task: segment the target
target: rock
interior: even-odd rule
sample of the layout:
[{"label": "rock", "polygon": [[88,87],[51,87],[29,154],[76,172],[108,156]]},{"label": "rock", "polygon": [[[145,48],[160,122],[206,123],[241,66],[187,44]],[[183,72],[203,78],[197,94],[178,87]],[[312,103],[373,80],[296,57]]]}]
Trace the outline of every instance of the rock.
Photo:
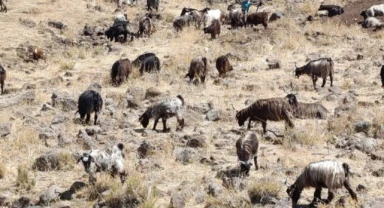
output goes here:
[{"label": "rock", "polygon": [[57,21],[49,21],[48,24],[49,26],[54,28],[58,29],[62,30],[60,29],[66,29],[64,28],[68,27],[61,22]]},{"label": "rock", "polygon": [[213,110],[215,109],[211,110],[208,112],[207,112],[206,116],[206,120],[211,121],[216,121],[220,120],[220,111],[218,110]]},{"label": "rock", "polygon": [[28,19],[22,19],[20,18],[19,20],[21,23],[23,25],[30,28],[34,28],[37,24],[32,20]]},{"label": "rock", "polygon": [[161,161],[154,161],[154,158],[150,158],[152,159],[139,159],[139,161],[136,167],[136,170],[142,173],[148,173],[148,171],[159,171],[164,170],[164,168],[161,164]]},{"label": "rock", "polygon": [[84,149],[97,149],[97,145],[96,145],[94,140],[87,134],[85,130],[80,130],[78,134],[78,138],[77,142],[81,144],[82,144]]},{"label": "rock", "polygon": [[59,196],[62,191],[63,193],[63,190],[59,187],[56,185],[50,185],[47,190],[41,195],[40,194],[40,199],[38,204],[41,205],[45,206],[49,204],[54,201],[59,200]]},{"label": "rock", "polygon": [[69,94],[66,92],[54,92],[51,97],[53,107],[58,108],[65,112],[67,112],[77,110],[77,104],[75,100],[71,98]]},{"label": "rock", "polygon": [[269,69],[280,69],[281,67],[281,61],[279,60],[268,60],[268,65]]},{"label": "rock", "polygon": [[335,109],[334,114],[336,118],[340,117],[347,114],[354,113],[356,110],[356,106],[352,104],[350,105],[342,105],[336,108]]},{"label": "rock", "polygon": [[110,53],[114,52],[119,53],[123,50],[123,46],[119,45],[107,45],[108,51],[108,53]]},{"label": "rock", "polygon": [[100,134],[102,131],[101,127],[97,126],[89,126],[91,127],[86,127],[85,132],[86,130],[86,133],[90,136],[92,136],[96,134]]},{"label": "rock", "polygon": [[147,89],[145,95],[145,99],[153,98],[159,96],[163,94],[161,91],[156,88],[152,87],[151,87]]},{"label": "rock", "polygon": [[355,137],[347,137],[339,139],[336,143],[336,148],[349,149],[354,149],[360,141]]},{"label": "rock", "polygon": [[376,138],[380,139],[384,139],[384,125],[379,125],[375,133]]},{"label": "rock", "polygon": [[343,104],[348,104],[353,103],[356,99],[354,95],[350,93],[349,93],[345,95],[341,98],[342,105]]},{"label": "rock", "polygon": [[200,113],[205,114],[209,111],[213,109],[214,107],[212,102],[208,102],[210,103],[203,103],[191,105],[187,105],[187,109],[190,109],[196,112]]},{"label": "rock", "polygon": [[198,134],[194,134],[192,135],[186,135],[185,134],[184,139],[187,140],[187,146],[190,147],[196,148],[197,147],[202,148],[206,146],[207,144],[206,140],[208,139],[203,135]]},{"label": "rock", "polygon": [[101,94],[102,86],[100,84],[96,83],[93,83],[89,85],[87,89],[88,90],[93,90],[99,93],[100,94]]},{"label": "rock", "polygon": [[200,193],[196,194],[195,199],[196,203],[198,204],[202,204],[205,200],[205,193],[201,192],[203,193]]},{"label": "rock", "polygon": [[356,145],[356,149],[360,150],[361,151],[366,153],[370,153],[378,148],[378,144],[376,140],[377,139],[371,138],[364,138]]},{"label": "rock", "polygon": [[50,105],[48,104],[43,104],[42,109],[41,107],[41,111],[45,111],[44,112],[46,111],[50,111],[55,109]]},{"label": "rock", "polygon": [[19,199],[13,202],[12,207],[13,208],[29,208],[31,204],[31,200],[29,198],[25,197],[20,197]]},{"label": "rock", "polygon": [[361,54],[358,54],[356,58],[356,60],[361,60],[365,57]]},{"label": "rock", "polygon": [[87,36],[91,36],[95,33],[94,29],[95,31],[95,27],[91,27],[87,25],[85,25],[82,32],[82,35]]},{"label": "rock", "polygon": [[57,136],[57,134],[52,128],[44,127],[46,128],[41,128],[40,131],[39,135],[39,139],[46,141],[49,140],[55,140]]},{"label": "rock", "polygon": [[372,152],[371,155],[371,159],[374,160],[380,160],[384,161],[384,151],[375,151],[377,152]]},{"label": "rock", "polygon": [[62,115],[56,115],[53,119],[51,123],[52,125],[64,123],[69,120],[69,118]]},{"label": "rock", "polygon": [[12,123],[0,123],[0,137],[5,137],[11,133],[12,125]]},{"label": "rock", "polygon": [[382,208],[384,203],[384,197],[374,197],[373,199],[364,201],[364,204],[360,207],[365,208]]},{"label": "rock", "polygon": [[57,170],[61,170],[71,168],[69,169],[73,168],[73,163],[74,165],[75,161],[70,152],[66,150],[60,150],[56,149],[58,150],[52,150],[41,156],[36,159],[32,167],[32,168],[40,171]]},{"label": "rock", "polygon": [[366,187],[360,184],[359,184],[356,189],[356,191],[361,192],[368,190],[366,188]]},{"label": "rock", "polygon": [[384,177],[384,167],[381,167],[381,168],[377,170],[372,172],[372,175],[376,177]]},{"label": "rock", "polygon": [[275,141],[277,138],[277,136],[273,133],[269,131],[268,131],[262,136],[264,137],[266,141]]},{"label": "rock", "polygon": [[272,22],[277,20],[283,18],[284,14],[280,12],[276,12],[272,13],[272,14],[269,19],[269,22]]},{"label": "rock", "polygon": [[57,138],[58,146],[60,147],[64,147],[73,143],[73,138],[63,133],[60,133]]},{"label": "rock", "polygon": [[1,98],[2,98],[0,101],[0,109],[4,110],[4,108],[7,108],[12,106],[17,105],[24,102],[30,103],[34,101],[35,99],[35,91],[33,90],[26,90],[28,91],[23,91],[17,94],[6,95],[2,95]]},{"label": "rock", "polygon": [[197,151],[191,148],[176,147],[173,152],[175,156],[176,160],[177,161],[182,163],[183,164],[187,164],[197,160]]},{"label": "rock", "polygon": [[146,140],[145,140],[139,145],[141,146],[137,149],[139,156],[139,158],[145,158],[152,154],[154,150],[154,147],[146,142]]},{"label": "rock", "polygon": [[172,195],[170,203],[169,208],[182,208],[186,206],[184,197],[180,194],[178,193],[176,193]]},{"label": "rock", "polygon": [[129,88],[127,91],[127,93],[133,97],[134,99],[141,100],[144,98],[145,94],[144,89],[140,87],[131,87],[133,88]]},{"label": "rock", "polygon": [[332,101],[336,101],[338,98],[339,97],[335,94],[334,93],[330,94],[326,96],[326,100],[332,102]]},{"label": "rock", "polygon": [[234,177],[225,177],[221,179],[223,180],[223,186],[227,188],[228,189],[232,189],[240,191],[246,189],[247,185],[247,180],[246,178]]},{"label": "rock", "polygon": [[210,185],[209,183],[208,190],[208,194],[214,197],[218,197],[219,195],[223,193],[223,189],[221,185],[215,183],[211,183]]},{"label": "rock", "polygon": [[128,106],[126,107],[136,109],[141,109],[142,107],[141,102],[139,100],[135,99],[129,99],[127,100]]}]

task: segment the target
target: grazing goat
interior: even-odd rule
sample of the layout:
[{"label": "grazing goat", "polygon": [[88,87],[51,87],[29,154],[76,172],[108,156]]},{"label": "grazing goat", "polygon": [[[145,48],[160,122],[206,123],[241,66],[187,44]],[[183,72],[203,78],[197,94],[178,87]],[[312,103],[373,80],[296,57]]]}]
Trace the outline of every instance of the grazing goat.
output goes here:
[{"label": "grazing goat", "polygon": [[191,8],[185,8],[185,6],[182,10],[181,15],[179,16],[189,15],[193,17],[193,21],[195,21],[195,23],[196,29],[200,29],[201,25],[202,20],[203,22],[205,10],[198,11],[198,10]]},{"label": "grazing goat", "polygon": [[191,14],[187,14],[187,15],[176,17],[173,21],[173,26],[176,30],[178,32],[182,30],[184,26],[189,26],[191,22],[193,22],[195,20],[193,16]]},{"label": "grazing goat", "polygon": [[219,21],[217,20],[213,20],[211,25],[209,27],[205,27],[204,30],[203,28],[205,35],[206,33],[211,34],[211,38],[213,39],[217,38],[216,37],[217,34],[219,37],[221,28]]},{"label": "grazing goat", "polygon": [[0,67],[0,80],[1,90],[1,94],[5,93],[4,92],[4,84],[6,77],[6,71],[2,66],[1,64]]},{"label": "grazing goat", "polygon": [[218,9],[212,10],[210,8],[206,8],[200,11],[203,15],[204,27],[206,27],[212,24],[213,21],[215,20],[219,21],[219,23],[224,21],[225,17],[225,13],[222,11]]},{"label": "grazing goat", "polygon": [[158,57],[156,56],[148,56],[150,57],[146,57],[142,63],[140,69],[139,69],[141,76],[145,72],[151,73],[152,72],[160,71],[160,61]]},{"label": "grazing goat", "polygon": [[236,28],[245,26],[245,22],[244,15],[241,9],[241,8],[237,9],[230,10],[228,16],[231,26],[232,29],[236,29]]},{"label": "grazing goat", "polygon": [[132,62],[133,66],[137,67],[141,66],[141,65],[147,57],[151,57],[151,56],[155,57],[156,55],[153,53],[145,53],[139,56]]},{"label": "grazing goat", "polygon": [[344,13],[344,9],[342,7],[335,5],[320,5],[320,9],[319,7],[318,11],[328,11],[328,17],[332,17],[338,15],[340,15]]},{"label": "grazing goat", "polygon": [[83,120],[85,116],[86,115],[87,115],[86,120],[87,124],[90,120],[90,114],[94,112],[95,113],[94,120],[94,125],[96,125],[98,116],[99,113],[102,108],[103,104],[103,100],[99,93],[93,90],[85,90],[80,96],[78,100],[78,111],[74,114],[79,113],[80,115],[80,119]]},{"label": "grazing goat", "polygon": [[147,0],[147,9],[148,11],[154,9],[156,9],[158,12],[159,5],[159,1],[161,0]]},{"label": "grazing goat", "polygon": [[7,6],[8,0],[0,0],[0,12],[8,13],[7,12]]},{"label": "grazing goat", "polygon": [[256,27],[257,25],[262,24],[266,30],[267,26],[268,28],[268,13],[264,12],[255,12],[257,13],[252,13],[247,15],[245,23],[245,27],[247,27],[248,24],[250,24],[252,28],[254,24]]},{"label": "grazing goat", "polygon": [[121,60],[117,60],[113,65],[111,70],[111,74],[112,82],[116,85],[118,86],[119,85],[127,79],[128,79],[130,72],[131,74],[132,69],[132,65],[129,59],[119,59]]},{"label": "grazing goat", "polygon": [[116,43],[117,41],[118,43],[118,37],[121,35],[125,36],[124,37],[123,41],[125,42],[127,39],[128,33],[131,37],[131,41],[133,40],[133,36],[136,34],[130,32],[127,27],[128,22],[117,22],[117,23],[110,27],[105,33],[105,34],[110,41],[113,41],[114,38]]},{"label": "grazing goat", "polygon": [[297,179],[294,184],[288,187],[286,191],[292,200],[292,207],[296,207],[302,191],[303,189],[308,187],[312,187],[316,188],[313,201],[312,201],[311,205],[314,205],[318,200],[321,201],[321,192],[322,188],[328,188],[328,199],[323,202],[327,203],[331,202],[334,197],[334,191],[344,186],[348,191],[352,198],[357,201],[357,195],[352,189],[349,182],[350,170],[349,165],[345,163],[339,161],[329,160],[322,160],[324,161],[313,162],[306,166],[304,170]]},{"label": "grazing goat", "polygon": [[184,120],[182,115],[182,111],[185,105],[185,103],[184,99],[181,95],[177,95],[177,97],[163,100],[156,103],[151,106],[140,116],[139,120],[143,127],[145,128],[149,125],[149,121],[152,117],[155,121],[154,122],[153,130],[156,130],[156,126],[158,122],[158,121],[161,117],[163,124],[163,132],[167,132],[170,130],[166,125],[166,120],[171,117],[176,116],[177,120],[179,124],[177,130],[182,130],[184,126]]},{"label": "grazing goat", "polygon": [[226,73],[233,70],[233,68],[230,63],[228,59],[227,55],[223,55],[223,56],[218,57],[216,61],[216,67],[219,73],[219,76],[225,76]]},{"label": "grazing goat", "polygon": [[383,27],[384,23],[380,20],[375,17],[369,17],[367,18],[363,21],[362,26],[364,28],[375,28],[375,30],[380,29]]},{"label": "grazing goat", "polygon": [[333,84],[333,75],[334,71],[333,66],[334,68],[334,63],[331,58],[319,58],[321,59],[314,60],[305,65],[301,67],[297,67],[295,63],[295,74],[298,79],[301,75],[305,74],[312,77],[313,84],[315,91],[316,89],[316,82],[319,76],[320,77],[324,80],[323,81],[321,88],[325,86],[327,75],[328,77],[329,75],[331,84],[330,85],[332,88]]},{"label": "grazing goat", "polygon": [[250,132],[244,137],[239,138],[236,143],[236,145],[237,155],[240,162],[241,173],[247,175],[245,176],[249,176],[250,167],[253,165],[249,162],[249,160],[254,159],[255,167],[256,170],[258,170],[257,155],[259,144],[256,134],[252,132]]},{"label": "grazing goat", "polygon": [[89,152],[84,153],[78,160],[78,164],[81,160],[85,170],[89,175],[89,182],[95,184],[96,180],[95,174],[102,171],[110,173],[113,178],[117,174],[119,174],[121,183],[124,183],[126,179],[126,171],[124,165],[124,160],[125,156],[124,152],[124,145],[120,143],[114,146],[104,149],[100,150],[96,149]]},{"label": "grazing goat", "polygon": [[29,46],[28,49],[28,56],[30,60],[37,60],[41,59],[46,60],[46,54],[42,48],[35,46]]},{"label": "grazing goat", "polygon": [[236,116],[236,120],[238,121],[239,126],[243,126],[247,119],[249,118],[248,128],[246,129],[250,130],[251,126],[251,121],[261,122],[263,129],[263,133],[266,133],[266,126],[268,120],[273,121],[279,121],[284,120],[289,127],[293,128],[294,124],[292,121],[292,113],[298,105],[298,103],[295,95],[289,94],[284,98],[279,98],[261,99],[256,101],[251,105],[237,112]]},{"label": "grazing goat", "polygon": [[298,102],[298,105],[296,109],[294,109],[293,114],[293,115],[295,118],[304,119],[314,119],[312,118],[318,119],[322,119],[322,120],[326,119],[329,112],[324,106],[319,103],[306,103]]},{"label": "grazing goat", "polygon": [[367,17],[382,16],[384,15],[384,4],[379,4],[381,5],[374,5],[372,6],[368,9],[361,12],[360,15],[364,17],[364,19],[369,18]]},{"label": "grazing goat", "polygon": [[195,76],[199,78],[201,79],[199,80],[203,83],[205,82],[205,78],[208,70],[207,61],[206,57],[200,56],[199,56],[192,59],[189,70],[185,77],[189,77],[191,83]]},{"label": "grazing goat", "polygon": [[139,29],[137,33],[138,38],[139,37],[143,37],[143,34],[146,34],[149,38],[152,31],[152,23],[151,19],[147,16],[145,16],[141,18],[139,22]]},{"label": "grazing goat", "polygon": [[380,74],[382,83],[382,87],[384,87],[384,64],[381,68],[381,70]]}]

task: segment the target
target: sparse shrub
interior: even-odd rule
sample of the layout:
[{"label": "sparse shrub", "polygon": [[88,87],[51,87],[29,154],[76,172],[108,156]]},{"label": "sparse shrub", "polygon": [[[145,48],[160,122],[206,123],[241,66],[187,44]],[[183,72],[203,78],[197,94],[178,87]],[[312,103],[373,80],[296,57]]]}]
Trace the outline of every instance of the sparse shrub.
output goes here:
[{"label": "sparse shrub", "polygon": [[275,181],[265,178],[262,179],[250,185],[248,190],[248,194],[252,204],[262,203],[263,205],[271,203],[272,198],[278,198],[278,195],[281,189],[281,186]]},{"label": "sparse shrub", "polygon": [[28,169],[24,166],[23,165],[19,165],[17,171],[18,172],[16,180],[16,186],[20,188],[21,189],[30,190],[34,187],[35,183],[35,181],[29,178],[29,173]]},{"label": "sparse shrub", "polygon": [[0,179],[3,179],[5,177],[6,171],[6,167],[4,163],[0,162]]},{"label": "sparse shrub", "polygon": [[73,70],[75,65],[75,61],[69,60],[63,60],[60,64],[60,69],[63,70]]},{"label": "sparse shrub", "polygon": [[171,14],[170,13],[166,13],[164,14],[165,18],[165,21],[169,23],[172,23],[175,17]]}]

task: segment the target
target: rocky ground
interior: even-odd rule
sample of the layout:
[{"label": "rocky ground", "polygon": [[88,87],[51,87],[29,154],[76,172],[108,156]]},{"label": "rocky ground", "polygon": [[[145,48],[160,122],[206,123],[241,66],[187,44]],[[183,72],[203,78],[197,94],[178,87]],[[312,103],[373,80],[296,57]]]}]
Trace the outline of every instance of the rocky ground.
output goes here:
[{"label": "rocky ground", "polygon": [[[360,201],[354,202],[345,189],[338,190],[333,203],[319,207],[381,207],[384,202],[383,192],[384,160],[384,99],[379,74],[383,59],[384,45],[380,44],[384,36],[384,31],[373,32],[356,24],[363,19],[359,16],[360,10],[382,1],[326,0],[323,3],[338,4],[346,7],[346,14],[331,19],[323,17],[313,22],[305,22],[306,16],[315,14],[321,1],[279,0],[269,1],[258,10],[284,13],[283,18],[269,24],[268,30],[261,27],[232,30],[223,25],[220,37],[214,40],[200,30],[189,28],[176,35],[171,23],[184,6],[204,8],[206,1],[190,0],[161,1],[161,19],[154,21],[156,30],[150,38],[141,38],[124,44],[109,42],[99,34],[112,24],[116,8],[116,4],[102,1],[46,0],[9,2],[7,14],[0,13],[0,63],[7,71],[5,93],[0,98],[0,203],[21,207],[26,204],[54,207],[169,207],[254,207],[290,207],[290,201],[285,191],[287,183],[292,183],[308,163],[325,159],[336,159],[349,163],[352,173],[351,183]],[[219,173],[238,165],[234,142],[247,131],[235,121],[236,111],[245,107],[245,102],[265,98],[286,96],[286,91],[297,92],[299,102],[320,102],[331,112],[327,120],[294,120],[296,128],[285,131],[284,122],[268,122],[268,134],[262,135],[259,123],[251,129],[257,133],[260,142],[258,171],[252,169],[248,178],[226,177]],[[96,186],[90,186],[82,165],[75,163],[79,153],[94,148],[101,148],[121,141],[126,147],[127,182],[123,185],[105,173],[99,174]],[[175,118],[168,119],[171,133],[151,131],[152,123],[144,130],[138,121],[139,117],[152,102],[165,98],[182,94],[186,102],[185,118],[186,126],[182,132],[175,132],[177,123]],[[136,67],[127,82],[117,88],[111,84],[109,72],[113,62],[125,55],[131,60],[145,52],[155,52],[163,63],[160,74],[146,74],[141,77]],[[295,78],[292,71],[296,62],[299,66],[319,57],[332,57],[335,63],[334,87],[327,86],[314,91],[310,77]],[[97,125],[79,123],[75,115],[78,96],[89,87],[100,91],[105,103]],[[210,71],[205,84],[189,84],[185,78],[192,57],[203,55],[209,59]],[[229,53],[234,69],[226,78],[219,78],[214,64],[217,57]],[[141,0],[137,5],[123,7],[133,25],[134,31],[138,29],[137,18],[145,14],[145,2]],[[26,61],[25,52],[29,45],[39,46],[47,51],[47,61]],[[314,189],[304,190],[299,203],[305,205],[311,203]],[[225,10],[230,1],[213,0],[211,7]],[[59,30],[49,25],[49,21],[60,21],[68,27]],[[277,69],[269,69],[268,60],[280,60],[281,66]],[[139,153],[139,147],[148,149],[146,156]],[[87,36],[82,30],[87,24]],[[328,196],[325,189],[322,197]]]}]

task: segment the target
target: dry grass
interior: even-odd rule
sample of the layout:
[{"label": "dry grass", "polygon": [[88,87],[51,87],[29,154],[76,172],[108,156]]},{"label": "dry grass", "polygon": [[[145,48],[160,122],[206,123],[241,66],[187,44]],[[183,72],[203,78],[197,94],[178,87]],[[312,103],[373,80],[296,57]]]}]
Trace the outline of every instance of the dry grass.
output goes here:
[{"label": "dry grass", "polygon": [[248,190],[248,194],[250,199],[253,204],[259,203],[264,204],[268,204],[270,199],[273,198],[278,198],[282,187],[278,184],[279,183],[268,178],[264,178],[262,179],[249,185]]},{"label": "dry grass", "polygon": [[30,170],[24,166],[20,165],[19,167],[18,165],[17,172],[16,185],[19,189],[20,190],[25,190],[30,191],[35,185],[35,180],[30,178],[29,174]]}]

